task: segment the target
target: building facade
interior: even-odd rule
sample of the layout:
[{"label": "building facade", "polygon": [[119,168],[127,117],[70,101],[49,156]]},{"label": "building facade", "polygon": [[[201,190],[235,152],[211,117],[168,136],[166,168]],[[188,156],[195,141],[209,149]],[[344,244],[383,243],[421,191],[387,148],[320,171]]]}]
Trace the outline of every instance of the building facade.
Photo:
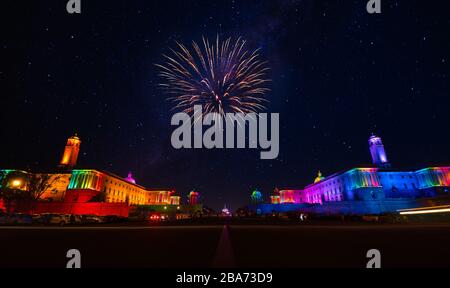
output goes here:
[{"label": "building facade", "polygon": [[[9,188],[12,188],[24,191],[31,191],[30,184],[35,179],[45,175],[46,182],[45,190],[40,192],[39,202],[52,203],[56,205],[46,205],[46,209],[62,211],[56,204],[63,203],[65,207],[72,203],[80,204],[85,203],[89,206],[96,207],[101,210],[103,202],[109,210],[114,209],[113,204],[118,204],[122,212],[122,204],[129,205],[180,205],[180,197],[175,195],[174,189],[149,189],[137,184],[131,173],[125,178],[116,175],[109,172],[93,169],[74,169],[77,161],[81,141],[76,135],[68,138],[62,158],[59,164],[59,169],[52,173],[33,173],[14,169],[6,170],[0,170],[0,185],[5,185]],[[95,210],[88,209],[90,214]]]},{"label": "building facade", "polygon": [[355,168],[350,170],[324,177],[319,173],[313,184],[311,184],[302,189],[286,189],[276,190],[274,194],[270,197],[271,204],[315,204],[324,205],[339,202],[366,201],[376,200],[377,201],[387,201],[397,199],[413,199],[443,196],[450,196],[450,167],[430,167],[419,170],[409,171],[403,171],[391,169],[391,166],[387,158],[385,150],[380,137],[373,135],[369,138],[369,149],[372,157],[373,167],[359,168]]},{"label": "building facade", "polygon": [[65,202],[88,202],[100,195],[101,200],[108,203],[126,203],[132,205],[179,205],[180,197],[174,195],[175,190],[168,190],[148,189],[135,183],[134,179],[130,178],[130,174],[126,179],[108,172],[90,169],[85,169],[81,170],[72,170],[72,173],[65,198]]}]

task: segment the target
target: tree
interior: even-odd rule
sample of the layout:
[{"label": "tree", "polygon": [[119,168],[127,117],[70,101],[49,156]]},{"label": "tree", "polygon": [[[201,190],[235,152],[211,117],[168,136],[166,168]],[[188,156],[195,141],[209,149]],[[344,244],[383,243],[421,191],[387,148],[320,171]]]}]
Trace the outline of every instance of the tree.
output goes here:
[{"label": "tree", "polygon": [[6,213],[10,215],[11,206],[12,202],[22,200],[27,197],[23,190],[26,186],[26,182],[25,180],[27,176],[24,172],[18,171],[1,171],[0,178],[0,197],[3,201],[6,209]]},{"label": "tree", "polygon": [[62,177],[62,175],[56,174],[30,174],[28,178],[28,192],[29,200],[34,201],[38,201],[45,192],[49,190],[51,191],[55,191],[58,189],[54,186]]},{"label": "tree", "polygon": [[31,174],[20,171],[0,171],[0,198],[3,199],[4,205],[8,214],[10,213],[12,202],[21,202],[26,201],[33,202],[38,201],[47,190],[54,191],[57,189],[53,185],[60,180],[62,176],[53,174]]}]

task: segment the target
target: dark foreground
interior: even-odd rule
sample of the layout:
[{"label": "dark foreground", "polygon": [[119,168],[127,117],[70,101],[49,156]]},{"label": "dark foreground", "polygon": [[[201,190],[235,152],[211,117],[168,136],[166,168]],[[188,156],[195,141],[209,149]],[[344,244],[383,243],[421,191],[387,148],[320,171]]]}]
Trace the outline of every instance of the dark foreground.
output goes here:
[{"label": "dark foreground", "polygon": [[407,224],[401,225],[383,224],[285,225],[231,225],[149,226],[145,224],[140,226],[58,227],[0,227],[0,236],[2,247],[0,267],[65,267],[67,261],[66,252],[73,248],[80,250],[82,267],[157,267],[196,268],[219,267],[284,268],[301,267],[365,267],[368,260],[366,256],[367,251],[374,248],[380,250],[382,267],[450,267],[450,224]]}]

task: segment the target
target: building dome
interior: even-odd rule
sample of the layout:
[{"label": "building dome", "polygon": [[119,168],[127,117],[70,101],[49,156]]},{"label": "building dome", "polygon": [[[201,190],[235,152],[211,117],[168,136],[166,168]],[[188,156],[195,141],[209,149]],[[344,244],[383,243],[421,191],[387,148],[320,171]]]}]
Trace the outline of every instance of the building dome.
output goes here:
[{"label": "building dome", "polygon": [[136,182],[134,178],[133,179],[132,174],[133,173],[129,172],[127,178],[125,178],[126,181],[131,183],[136,184]]},{"label": "building dome", "polygon": [[79,140],[80,140],[80,139],[77,134],[76,132],[71,138],[70,136],[70,139]]},{"label": "building dome", "polygon": [[231,214],[231,213],[227,207],[225,206],[227,205],[225,205],[221,212],[223,212],[221,213],[225,216],[230,216]]},{"label": "building dome", "polygon": [[258,204],[258,203],[262,202],[262,193],[256,189],[252,192],[251,197],[252,201],[254,204]]},{"label": "building dome", "polygon": [[187,195],[190,196],[198,196],[199,194],[199,193],[193,190],[194,191],[192,191]]},{"label": "building dome", "polygon": [[321,172],[319,170],[318,172],[318,176],[315,178],[314,183],[317,183],[323,180],[325,177],[323,177]]}]

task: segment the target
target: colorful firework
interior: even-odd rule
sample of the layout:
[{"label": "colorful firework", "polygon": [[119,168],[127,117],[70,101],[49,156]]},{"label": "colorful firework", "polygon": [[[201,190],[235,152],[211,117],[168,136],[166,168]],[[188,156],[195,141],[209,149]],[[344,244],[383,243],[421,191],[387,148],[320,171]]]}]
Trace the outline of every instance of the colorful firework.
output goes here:
[{"label": "colorful firework", "polygon": [[258,112],[265,109],[264,103],[268,100],[264,97],[269,90],[266,86],[270,80],[266,78],[268,69],[267,62],[260,59],[259,49],[252,52],[245,49],[246,41],[239,38],[235,41],[229,38],[222,42],[218,36],[215,43],[203,38],[203,46],[199,46],[194,40],[192,44],[192,50],[177,42],[178,50],[171,49],[172,56],[163,55],[167,62],[162,65],[156,65],[160,70],[159,76],[165,81],[159,85],[170,95],[170,99],[175,103],[174,109],[182,111],[192,115],[195,105],[202,105],[203,114],[214,112],[224,115],[224,113],[245,113]]}]

